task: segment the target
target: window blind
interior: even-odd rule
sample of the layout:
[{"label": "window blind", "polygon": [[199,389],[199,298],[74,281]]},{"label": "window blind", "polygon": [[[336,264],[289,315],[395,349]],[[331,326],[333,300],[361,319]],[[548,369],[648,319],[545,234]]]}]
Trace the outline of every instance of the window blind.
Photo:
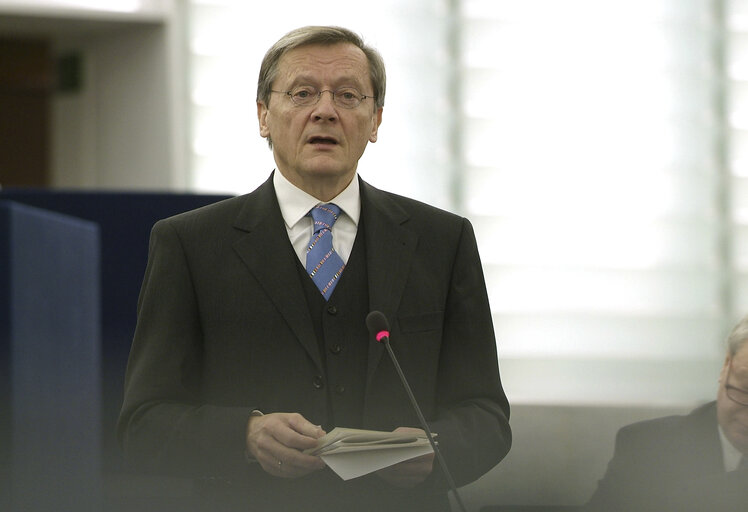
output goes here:
[{"label": "window blind", "polygon": [[721,193],[722,162],[719,54],[720,15],[713,1],[528,0],[524,1],[465,0],[462,4],[462,108],[464,180],[463,208],[475,224],[487,278],[499,345],[502,379],[513,403],[681,403],[713,398],[721,354],[726,312]]},{"label": "window blind", "polygon": [[730,221],[728,243],[733,272],[730,281],[734,317],[748,313],[748,2],[744,0],[732,0],[727,3],[727,24],[728,38],[726,59],[727,63],[728,115],[729,154],[728,163],[729,171],[728,178],[729,188],[726,198]]}]

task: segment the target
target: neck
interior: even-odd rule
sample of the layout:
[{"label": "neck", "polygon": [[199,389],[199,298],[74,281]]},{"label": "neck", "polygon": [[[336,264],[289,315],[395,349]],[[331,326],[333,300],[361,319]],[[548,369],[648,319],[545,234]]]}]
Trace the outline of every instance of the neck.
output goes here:
[{"label": "neck", "polygon": [[282,175],[287,178],[290,183],[312,196],[324,202],[328,202],[337,196],[348,186],[355,175],[355,170],[352,175],[329,177],[315,177],[305,180],[297,176],[290,176],[281,171]]}]

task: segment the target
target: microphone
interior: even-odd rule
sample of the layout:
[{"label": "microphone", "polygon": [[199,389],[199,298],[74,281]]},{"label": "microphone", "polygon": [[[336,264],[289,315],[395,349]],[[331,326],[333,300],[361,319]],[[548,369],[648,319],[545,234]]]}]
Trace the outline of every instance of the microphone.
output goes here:
[{"label": "microphone", "polygon": [[370,333],[377,342],[384,343],[387,350],[414,409],[430,443],[450,487],[462,512],[466,512],[466,509],[451,475],[434,438],[403,372],[395,355],[391,347],[389,338],[390,334],[389,329],[389,324],[384,314],[376,310],[370,312],[366,318],[366,324]]}]

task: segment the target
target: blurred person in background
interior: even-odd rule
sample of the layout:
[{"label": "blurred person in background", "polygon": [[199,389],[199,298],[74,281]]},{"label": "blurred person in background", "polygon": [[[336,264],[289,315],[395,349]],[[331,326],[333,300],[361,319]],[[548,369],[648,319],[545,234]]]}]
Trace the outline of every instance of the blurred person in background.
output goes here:
[{"label": "blurred person in background", "polygon": [[617,433],[614,453],[605,474],[584,510],[591,512],[615,511],[704,512],[748,510],[748,314],[734,327],[727,339],[727,352],[719,378],[719,387],[716,400],[701,406],[685,416],[672,416],[635,423],[624,427]]}]

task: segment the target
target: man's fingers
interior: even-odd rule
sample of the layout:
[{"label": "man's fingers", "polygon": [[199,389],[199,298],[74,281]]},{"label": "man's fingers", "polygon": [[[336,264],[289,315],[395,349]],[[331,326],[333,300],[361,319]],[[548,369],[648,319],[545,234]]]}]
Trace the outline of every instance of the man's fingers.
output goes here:
[{"label": "man's fingers", "polygon": [[315,425],[299,414],[292,414],[288,416],[289,426],[298,433],[312,438],[317,439],[325,435],[326,433],[319,425]]},{"label": "man's fingers", "polygon": [[272,434],[279,442],[285,446],[300,450],[304,450],[316,447],[317,443],[317,439],[325,435],[325,432],[318,426],[311,423],[302,416],[298,414],[289,414],[280,418],[281,422],[278,427],[272,430]]},{"label": "man's fingers", "polygon": [[391,466],[378,471],[377,473],[379,477],[391,484],[398,487],[412,487],[424,481],[429,476],[433,469],[434,453],[429,453]]},{"label": "man's fingers", "polygon": [[324,431],[319,427],[311,423],[299,414],[281,413],[276,413],[250,418],[247,431],[247,445],[250,452],[261,465],[265,471],[276,476],[294,478],[325,467],[324,463],[320,458],[304,454],[303,450],[315,447],[317,443],[316,439],[324,435]]},{"label": "man's fingers", "polygon": [[314,471],[324,468],[324,463],[319,457],[315,457],[303,454],[295,450],[291,450],[283,448],[276,454],[265,458],[260,463],[266,471],[276,476],[287,478],[294,478],[302,476]]}]

